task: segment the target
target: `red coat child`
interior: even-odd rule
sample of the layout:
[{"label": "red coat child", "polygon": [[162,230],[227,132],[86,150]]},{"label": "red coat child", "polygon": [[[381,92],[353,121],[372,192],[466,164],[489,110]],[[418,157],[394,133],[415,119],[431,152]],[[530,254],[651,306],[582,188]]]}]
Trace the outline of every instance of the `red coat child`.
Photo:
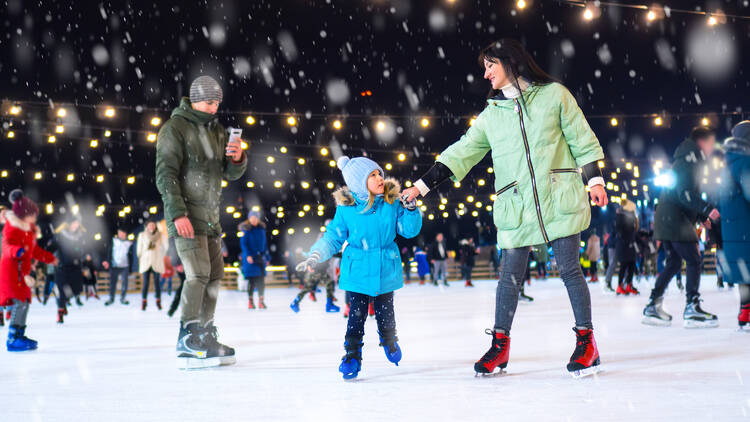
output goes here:
[{"label": "red coat child", "polygon": [[[36,242],[37,230],[36,225],[25,222],[19,218],[11,211],[4,212],[5,224],[2,239],[2,255],[0,259],[0,306],[8,306],[13,305],[12,300],[15,299],[30,302],[31,298],[31,290],[24,281],[24,277],[30,273],[32,259],[46,263],[52,263],[56,260],[54,255],[38,246]],[[20,249],[24,251],[20,258],[17,257]],[[19,276],[19,261],[21,265],[21,272]]]}]

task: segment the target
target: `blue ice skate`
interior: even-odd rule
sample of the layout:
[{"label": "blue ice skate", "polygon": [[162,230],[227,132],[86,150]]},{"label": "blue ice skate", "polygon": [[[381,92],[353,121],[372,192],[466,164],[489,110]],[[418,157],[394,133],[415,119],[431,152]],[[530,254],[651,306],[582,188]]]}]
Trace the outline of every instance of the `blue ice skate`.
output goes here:
[{"label": "blue ice skate", "polygon": [[346,353],[342,359],[342,362],[339,367],[339,371],[343,374],[343,379],[348,380],[355,379],[361,369],[361,363],[362,357],[361,352],[363,344],[361,341],[354,340],[352,341],[346,341],[344,346],[345,346]]},{"label": "blue ice skate", "polygon": [[399,363],[402,357],[402,352],[399,345],[397,344],[398,339],[395,335],[395,331],[388,335],[384,336],[383,334],[379,333],[380,339],[380,344],[384,349],[385,354],[388,360],[398,366]]},{"label": "blue ice skate", "polygon": [[328,298],[326,304],[326,312],[331,313],[335,313],[340,312],[340,307],[339,307],[333,303],[333,299],[332,298]]},{"label": "blue ice skate", "polygon": [[12,352],[19,352],[35,350],[37,349],[38,345],[37,341],[30,339],[25,336],[25,326],[12,325],[9,327],[8,338],[6,342],[7,351]]},{"label": "blue ice skate", "polygon": [[300,301],[299,297],[295,297],[295,298],[291,304],[290,303],[290,308],[296,313],[298,313],[300,310],[299,305]]}]

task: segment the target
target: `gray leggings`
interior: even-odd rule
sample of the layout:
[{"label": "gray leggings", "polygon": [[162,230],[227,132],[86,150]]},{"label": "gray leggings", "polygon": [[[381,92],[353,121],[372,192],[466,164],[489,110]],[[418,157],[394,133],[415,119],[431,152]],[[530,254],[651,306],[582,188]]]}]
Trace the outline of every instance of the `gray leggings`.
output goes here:
[{"label": "gray leggings", "polygon": [[[576,327],[592,329],[591,312],[591,302],[589,290],[579,262],[579,256],[580,234],[554,240],[551,243],[563,283],[565,284],[574,314]],[[524,281],[524,276],[527,266],[530,248],[528,247],[502,250],[501,273],[496,292],[495,330],[509,334],[513,319],[517,306],[520,286]]]},{"label": "gray leggings", "polygon": [[25,327],[29,308],[29,302],[24,301],[16,299],[13,299],[13,305],[11,311],[10,326],[18,326]]}]

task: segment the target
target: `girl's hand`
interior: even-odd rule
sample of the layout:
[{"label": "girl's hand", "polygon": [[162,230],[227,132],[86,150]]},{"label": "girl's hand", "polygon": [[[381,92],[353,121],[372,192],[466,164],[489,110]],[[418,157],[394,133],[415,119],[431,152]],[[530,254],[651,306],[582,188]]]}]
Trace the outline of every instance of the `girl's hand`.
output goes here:
[{"label": "girl's hand", "polygon": [[602,185],[594,185],[590,190],[590,198],[597,206],[602,207],[608,205],[608,198],[605,190]]},{"label": "girl's hand", "polygon": [[417,208],[417,204],[416,199],[408,200],[408,197],[406,193],[403,193],[401,197],[399,198],[401,203],[403,207],[410,211],[412,211],[416,209]]},{"label": "girl's hand", "polygon": [[420,193],[419,189],[415,187],[412,187],[407,189],[402,192],[402,197],[406,197],[406,201],[409,202],[414,201],[420,194]]}]

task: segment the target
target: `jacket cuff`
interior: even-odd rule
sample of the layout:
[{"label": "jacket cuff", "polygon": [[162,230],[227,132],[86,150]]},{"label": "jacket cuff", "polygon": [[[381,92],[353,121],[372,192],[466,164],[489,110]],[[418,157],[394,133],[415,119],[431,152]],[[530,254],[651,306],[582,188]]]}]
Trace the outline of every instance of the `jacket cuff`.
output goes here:
[{"label": "jacket cuff", "polygon": [[590,179],[589,180],[587,185],[590,188],[597,185],[605,185],[604,180],[604,178],[600,176],[597,176]]},{"label": "jacket cuff", "polygon": [[[421,182],[427,190],[427,192],[436,188],[444,182],[450,179],[453,173],[446,165],[440,162],[436,162],[420,179],[418,182]],[[415,185],[422,193],[422,189],[415,182]]]},{"label": "jacket cuff", "polygon": [[241,160],[237,161],[236,161],[233,159],[230,160],[231,163],[235,165],[240,165],[244,163],[246,159],[247,156],[245,152],[243,150]]},{"label": "jacket cuff", "polygon": [[415,187],[419,190],[420,194],[424,197],[430,190],[422,179],[418,179],[414,184]]},{"label": "jacket cuff", "polygon": [[[599,161],[593,161],[581,167],[584,181],[588,184],[589,188],[595,184],[604,184],[603,174],[599,165]],[[590,180],[599,178],[601,183],[596,183],[592,184]]]}]

